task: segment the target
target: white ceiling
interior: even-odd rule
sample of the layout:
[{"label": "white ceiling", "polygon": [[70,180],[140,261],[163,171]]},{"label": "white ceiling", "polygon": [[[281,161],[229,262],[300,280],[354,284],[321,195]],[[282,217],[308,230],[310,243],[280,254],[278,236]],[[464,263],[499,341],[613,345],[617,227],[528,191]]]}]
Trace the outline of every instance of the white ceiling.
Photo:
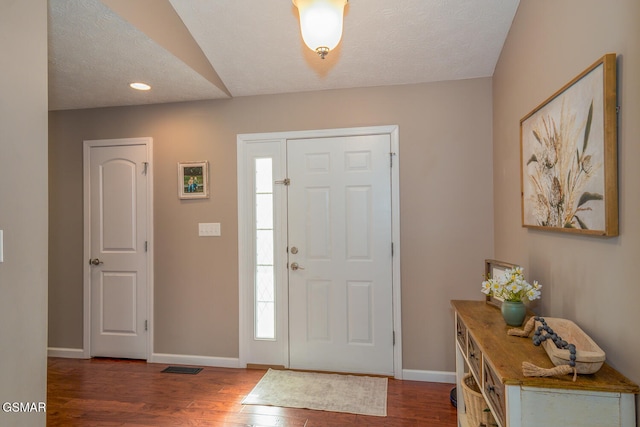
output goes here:
[{"label": "white ceiling", "polygon": [[[167,25],[167,20],[158,23],[159,33],[144,25],[146,33],[129,22],[141,23],[131,14],[126,19],[116,13],[118,0],[49,0],[49,109],[57,110],[158,103],[304,91],[405,84],[474,78],[491,76],[518,6],[519,0],[350,0],[345,13],[343,38],[339,46],[323,60],[304,46],[300,35],[297,10],[290,0],[128,0],[142,3],[165,2],[175,17],[173,25]],[[207,70],[184,58],[181,48],[170,45],[167,39],[181,40],[179,32],[186,27],[188,40],[202,58],[208,60]],[[132,91],[127,84],[133,81],[144,81],[154,86],[150,92]],[[154,11],[151,7],[143,19],[154,21]]]}]

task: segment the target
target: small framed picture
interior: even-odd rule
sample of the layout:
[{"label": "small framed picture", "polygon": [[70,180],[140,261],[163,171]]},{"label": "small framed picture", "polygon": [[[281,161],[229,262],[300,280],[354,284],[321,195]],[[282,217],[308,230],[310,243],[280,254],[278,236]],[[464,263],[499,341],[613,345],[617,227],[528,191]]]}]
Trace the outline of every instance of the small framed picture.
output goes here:
[{"label": "small framed picture", "polygon": [[209,198],[209,184],[208,161],[195,161],[193,162],[182,162],[178,163],[178,194],[180,199],[194,199]]},{"label": "small framed picture", "polygon": [[[506,270],[511,269],[517,267],[517,265],[501,261],[486,259],[485,262],[485,280],[491,278],[496,279],[501,277],[505,275]],[[486,300],[487,303],[498,307],[501,307],[503,299],[499,297],[487,295]]]}]

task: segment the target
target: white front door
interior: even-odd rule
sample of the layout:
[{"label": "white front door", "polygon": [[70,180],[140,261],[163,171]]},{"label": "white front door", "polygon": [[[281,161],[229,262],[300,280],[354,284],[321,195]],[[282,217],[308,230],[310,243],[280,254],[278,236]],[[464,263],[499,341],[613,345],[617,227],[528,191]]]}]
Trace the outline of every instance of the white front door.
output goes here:
[{"label": "white front door", "polygon": [[143,144],[127,145],[92,144],[89,140],[85,145],[85,159],[89,164],[85,195],[89,192],[89,218],[85,218],[89,231],[89,259],[85,260],[89,268],[90,294],[90,356],[97,356],[142,359],[147,359],[147,299],[148,285],[147,256],[148,163],[147,146]]},{"label": "white front door", "polygon": [[287,140],[289,186],[288,191],[289,303],[290,368],[390,375],[394,374],[391,186],[390,135],[365,135],[328,138]]}]

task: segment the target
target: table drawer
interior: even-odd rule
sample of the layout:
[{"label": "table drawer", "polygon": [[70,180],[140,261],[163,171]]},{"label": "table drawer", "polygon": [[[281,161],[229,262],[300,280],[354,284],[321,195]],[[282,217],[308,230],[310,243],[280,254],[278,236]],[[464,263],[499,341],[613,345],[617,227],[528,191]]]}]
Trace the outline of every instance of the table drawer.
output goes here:
[{"label": "table drawer", "polygon": [[466,355],[467,347],[467,328],[463,321],[460,318],[456,313],[456,337],[461,349]]},{"label": "table drawer", "polygon": [[484,393],[494,411],[497,418],[502,426],[505,426],[506,414],[506,406],[505,387],[493,370],[489,363],[485,362],[483,367],[484,375]]},{"label": "table drawer", "polygon": [[480,383],[482,378],[481,373],[482,353],[479,347],[473,338],[471,334],[467,334],[467,356],[469,364],[471,370],[475,375],[476,378]]}]

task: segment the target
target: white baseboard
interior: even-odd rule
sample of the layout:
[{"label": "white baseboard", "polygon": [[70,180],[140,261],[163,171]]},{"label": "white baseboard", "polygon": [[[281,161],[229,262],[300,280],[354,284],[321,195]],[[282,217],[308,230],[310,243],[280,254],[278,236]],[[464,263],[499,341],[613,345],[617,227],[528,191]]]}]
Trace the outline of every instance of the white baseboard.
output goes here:
[{"label": "white baseboard", "polygon": [[[173,354],[153,353],[148,360],[149,363],[156,363],[186,365],[204,366],[230,368],[241,368],[239,358],[211,357],[207,356],[187,355]],[[402,379],[406,380],[455,384],[456,380],[455,372],[433,371],[403,369],[402,374]],[[61,348],[50,348],[48,350],[48,357],[74,358],[81,359],[85,358],[83,349]]]},{"label": "white baseboard", "polygon": [[[169,364],[192,365],[231,368],[240,368],[239,359],[235,358],[228,358],[186,355],[153,353],[147,363],[160,363]],[[69,358],[84,359],[84,349],[60,348],[56,348],[50,347],[48,350],[48,357],[54,357]]]},{"label": "white baseboard", "polygon": [[157,353],[153,353],[147,362],[152,363],[175,364],[184,365],[190,365],[205,366],[229,368],[239,368],[240,366],[238,358],[232,358],[214,357],[190,355],[165,354]]},{"label": "white baseboard", "polygon": [[408,380],[430,382],[445,383],[456,384],[456,376],[455,372],[433,371],[415,370],[403,369],[403,380]]},{"label": "white baseboard", "polygon": [[48,347],[48,357],[72,358],[83,359],[85,358],[83,349],[63,348],[58,348]]}]

